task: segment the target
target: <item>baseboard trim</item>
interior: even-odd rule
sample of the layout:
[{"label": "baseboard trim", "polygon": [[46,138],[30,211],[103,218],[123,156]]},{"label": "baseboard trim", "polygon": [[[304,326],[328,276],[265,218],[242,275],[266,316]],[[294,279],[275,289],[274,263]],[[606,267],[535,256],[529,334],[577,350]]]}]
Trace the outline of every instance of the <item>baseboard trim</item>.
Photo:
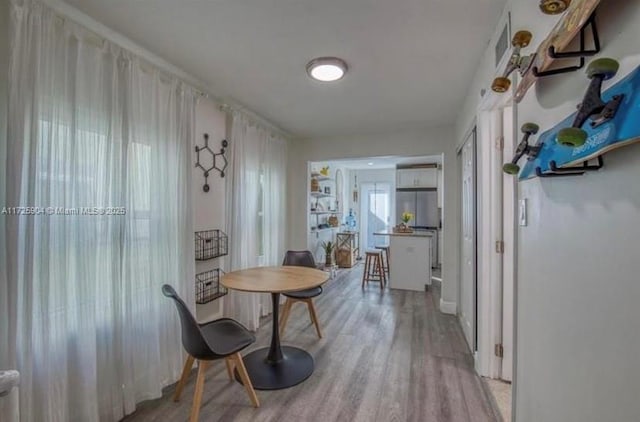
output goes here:
[{"label": "baseboard trim", "polygon": [[444,301],[441,297],[440,302],[440,311],[443,313],[447,314],[456,315],[457,309],[457,303],[455,302],[450,302]]}]

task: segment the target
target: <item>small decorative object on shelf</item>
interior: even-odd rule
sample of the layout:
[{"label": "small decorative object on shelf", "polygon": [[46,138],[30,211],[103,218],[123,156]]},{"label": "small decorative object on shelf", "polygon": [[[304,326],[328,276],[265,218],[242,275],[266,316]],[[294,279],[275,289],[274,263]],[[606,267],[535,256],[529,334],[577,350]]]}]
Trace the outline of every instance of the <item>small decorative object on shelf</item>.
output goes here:
[{"label": "small decorative object on shelf", "polygon": [[215,230],[199,231],[195,233],[195,259],[199,261],[207,260],[226,255],[228,254],[228,237],[222,230],[216,229]]},{"label": "small decorative object on shelf", "polygon": [[331,188],[329,186],[325,186],[324,189],[324,193],[328,195],[332,194],[331,193]]},{"label": "small decorative object on shelf", "polygon": [[325,266],[332,266],[333,264],[333,256],[335,245],[332,241],[323,242],[321,244],[321,245],[325,253]]},{"label": "small decorative object on shelf", "polygon": [[[205,182],[203,189],[204,192],[209,192],[210,188],[208,181],[208,176],[213,169],[217,170],[224,179],[226,169],[228,164],[227,160],[225,156],[225,151],[228,145],[227,140],[222,140],[221,143],[222,147],[219,153],[214,153],[208,145],[209,135],[205,133],[204,136],[204,147],[195,146],[195,150],[197,157],[195,167],[199,168],[204,172]],[[204,153],[202,157],[200,153]]]},{"label": "small decorative object on shelf", "polygon": [[329,175],[329,166],[325,166],[320,170],[320,174],[323,176],[328,177]]},{"label": "small decorative object on shelf", "polygon": [[353,211],[352,207],[349,211],[349,215],[346,218],[346,225],[348,230],[351,231],[355,231],[356,227],[356,219],[353,212]]},{"label": "small decorative object on shelf", "polygon": [[335,215],[331,215],[328,219],[328,222],[329,226],[334,227],[338,227],[339,225],[339,221],[338,217],[334,214]]},{"label": "small decorative object on shelf", "polygon": [[311,192],[316,192],[320,191],[320,185],[318,180],[316,177],[312,177],[311,180]]},{"label": "small decorative object on shelf", "polygon": [[220,284],[220,276],[225,273],[221,269],[217,268],[212,270],[196,274],[196,304],[205,304],[210,302],[227,294],[227,289]]}]

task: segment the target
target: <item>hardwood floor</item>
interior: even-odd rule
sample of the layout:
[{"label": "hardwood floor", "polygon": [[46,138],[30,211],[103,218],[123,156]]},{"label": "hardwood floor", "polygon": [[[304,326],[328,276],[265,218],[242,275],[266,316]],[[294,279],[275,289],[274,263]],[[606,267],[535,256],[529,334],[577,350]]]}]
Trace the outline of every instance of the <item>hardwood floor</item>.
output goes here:
[{"label": "hardwood floor", "polygon": [[[302,384],[286,390],[257,392],[262,407],[254,409],[240,384],[228,380],[224,361],[214,362],[208,370],[200,415],[200,421],[271,421],[275,422],[338,421],[386,422],[399,421],[433,422],[500,421],[500,416],[490,403],[485,386],[473,369],[473,359],[468,349],[461,329],[455,317],[438,312],[439,290],[436,286],[428,292],[409,292],[386,289],[383,293],[377,284],[372,283],[363,291],[360,286],[362,266],[342,272],[325,286],[325,292],[315,300],[319,319],[323,329],[323,339],[318,339],[305,306],[297,304],[293,307],[282,342],[303,348],[314,356],[316,369],[312,376]],[[180,403],[170,400],[176,385],[166,388],[162,398],[140,404],[136,412],[124,421],[186,421],[189,416],[195,382],[195,370],[185,388]],[[267,316],[257,334],[258,340],[251,350],[267,346],[269,342],[271,321]]]}]

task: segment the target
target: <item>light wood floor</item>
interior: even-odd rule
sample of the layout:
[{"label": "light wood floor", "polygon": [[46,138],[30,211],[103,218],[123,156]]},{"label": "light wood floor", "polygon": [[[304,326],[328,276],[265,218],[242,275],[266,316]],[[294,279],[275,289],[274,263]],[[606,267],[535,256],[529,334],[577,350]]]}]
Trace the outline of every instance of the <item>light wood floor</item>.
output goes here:
[{"label": "light wood floor", "polygon": [[[325,286],[325,293],[315,300],[319,318],[323,325],[324,339],[318,340],[305,306],[298,304],[292,309],[283,343],[298,346],[310,352],[315,358],[315,372],[307,381],[293,388],[277,391],[257,391],[262,406],[258,409],[252,408],[242,385],[228,380],[224,362],[215,362],[208,373],[200,416],[200,421],[269,421],[278,422],[345,421],[379,422],[406,421],[426,422],[499,421],[500,417],[490,402],[485,385],[473,370],[473,361],[456,318],[438,312],[439,290],[436,286],[428,292],[380,291],[379,286],[373,282],[363,291],[360,286],[361,267],[342,272]],[[125,421],[184,421],[188,419],[195,378],[195,371],[185,389],[180,403],[171,402],[171,395],[175,386],[167,387],[162,398],[140,404],[136,412]],[[257,334],[258,340],[252,349],[269,345],[270,319],[266,318]]]}]

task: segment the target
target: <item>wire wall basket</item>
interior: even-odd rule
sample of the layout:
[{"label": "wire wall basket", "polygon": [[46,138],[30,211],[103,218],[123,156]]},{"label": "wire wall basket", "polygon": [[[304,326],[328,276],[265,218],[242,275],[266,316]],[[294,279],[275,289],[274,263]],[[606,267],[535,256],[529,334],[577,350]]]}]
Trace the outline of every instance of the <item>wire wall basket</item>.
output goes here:
[{"label": "wire wall basket", "polygon": [[217,268],[215,269],[196,274],[196,304],[206,304],[227,294],[228,290],[220,284],[220,277],[225,273],[221,269]]},{"label": "wire wall basket", "polygon": [[195,260],[202,261],[212,259],[218,257],[228,255],[228,237],[222,230],[216,229],[214,230],[208,230],[195,232]]}]

